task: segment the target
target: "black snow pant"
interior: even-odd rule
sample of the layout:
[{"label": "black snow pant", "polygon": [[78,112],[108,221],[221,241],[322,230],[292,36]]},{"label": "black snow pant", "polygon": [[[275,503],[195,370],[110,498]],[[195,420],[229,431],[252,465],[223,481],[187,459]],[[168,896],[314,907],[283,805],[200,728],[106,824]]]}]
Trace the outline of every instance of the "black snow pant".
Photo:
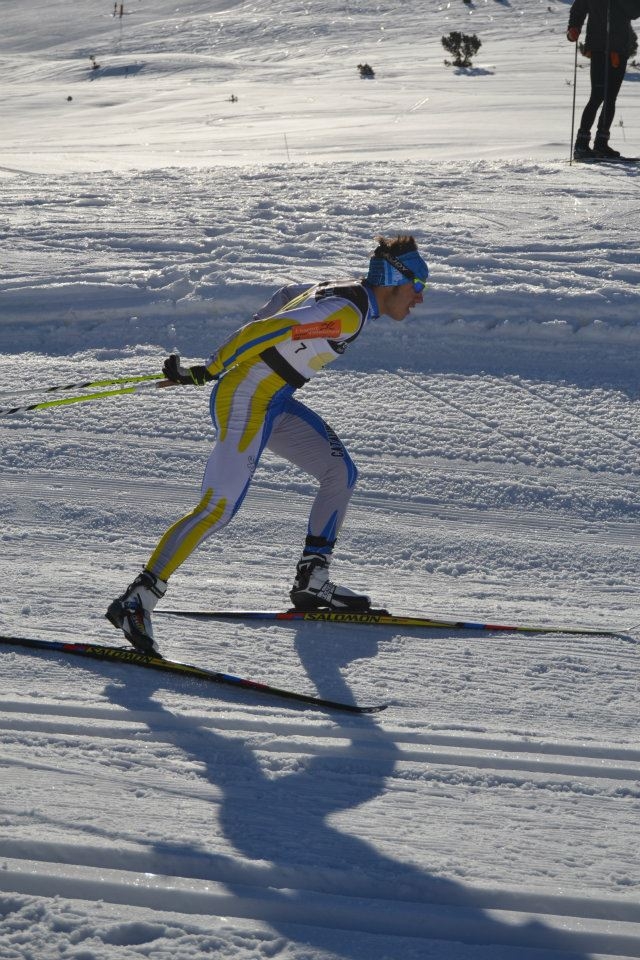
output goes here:
[{"label": "black snow pant", "polygon": [[625,75],[627,59],[620,59],[618,67],[611,64],[611,57],[604,52],[592,52],[590,69],[591,81],[591,96],[583,112],[581,120],[579,133],[589,137],[598,109],[602,106],[597,128],[596,138],[601,141],[608,141],[611,125],[615,114],[616,100]]}]

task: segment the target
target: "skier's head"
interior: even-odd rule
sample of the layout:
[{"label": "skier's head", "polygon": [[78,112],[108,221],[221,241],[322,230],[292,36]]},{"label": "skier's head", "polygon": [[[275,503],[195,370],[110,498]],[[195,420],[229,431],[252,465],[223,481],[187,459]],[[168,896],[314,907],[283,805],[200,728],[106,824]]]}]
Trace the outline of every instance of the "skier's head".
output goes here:
[{"label": "skier's head", "polygon": [[367,278],[367,283],[372,286],[398,286],[408,283],[412,283],[416,292],[420,293],[424,290],[429,273],[427,264],[419,254],[414,237],[409,235],[399,236],[394,238],[376,237],[377,246],[370,260]]},{"label": "skier's head", "polygon": [[397,320],[402,320],[407,316],[411,308],[423,300],[422,296],[429,274],[428,266],[419,253],[413,235],[400,235],[394,238],[376,237],[377,246],[370,260],[368,273],[365,281],[367,285],[373,289],[381,312]]}]

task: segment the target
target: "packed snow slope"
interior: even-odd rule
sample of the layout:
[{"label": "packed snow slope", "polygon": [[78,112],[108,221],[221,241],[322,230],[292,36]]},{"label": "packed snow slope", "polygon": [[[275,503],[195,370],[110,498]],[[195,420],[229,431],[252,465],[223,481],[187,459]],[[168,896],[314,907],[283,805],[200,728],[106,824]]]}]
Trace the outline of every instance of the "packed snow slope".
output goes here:
[{"label": "packed snow slope", "polygon": [[[57,398],[45,387],[157,371],[170,350],[200,362],[284,281],[359,276],[378,232],[413,231],[431,267],[431,286],[406,322],[375,321],[341,361],[299,394],[342,435],[361,476],[334,561],[334,576],[396,612],[558,628],[590,626],[589,635],[184,620],[162,608],[284,608],[314,488],[309,478],[267,454],[239,516],[176,573],[154,623],[166,656],[335,700],[389,704],[381,715],[325,713],[256,693],[0,643],[0,956],[5,960],[200,960],[584,960],[640,956],[638,677],[640,474],[638,264],[639,170],[568,165],[574,53],[564,37],[569,4],[537,0],[334,2],[125,1],[122,19],[109,1],[4,3],[0,59],[4,117],[0,162],[0,409]],[[2,635],[120,644],[103,611],[137,572],[168,525],[194,507],[213,435],[205,390],[179,388],[1,416],[0,626]],[[640,153],[638,73],[631,67],[620,100],[613,141],[628,153]],[[452,30],[477,33],[484,46],[468,72],[444,67],[440,36]],[[579,66],[578,110],[587,96],[587,70]],[[362,81],[356,65],[367,62],[376,76]]]},{"label": "packed snow slope", "polygon": [[[125,0],[123,17],[115,16],[112,0],[85,0],[79,5],[56,0],[30,0],[20,4],[3,3],[0,43],[0,81],[7,94],[3,99],[3,136],[1,166],[7,172],[121,171],[132,168],[203,167],[279,162],[383,159],[398,166],[408,160],[444,159],[460,163],[472,158],[569,158],[575,48],[565,40],[569,3],[563,0],[422,0],[409,4],[394,0],[273,0],[267,5],[245,0]],[[638,68],[629,66],[627,90],[620,96],[613,137],[628,155],[640,152],[640,103],[637,94]],[[453,31],[479,36],[482,45],[470,69],[446,67],[441,37]],[[579,57],[578,109],[588,97],[588,61]],[[375,78],[362,80],[357,65],[370,64]]]}]

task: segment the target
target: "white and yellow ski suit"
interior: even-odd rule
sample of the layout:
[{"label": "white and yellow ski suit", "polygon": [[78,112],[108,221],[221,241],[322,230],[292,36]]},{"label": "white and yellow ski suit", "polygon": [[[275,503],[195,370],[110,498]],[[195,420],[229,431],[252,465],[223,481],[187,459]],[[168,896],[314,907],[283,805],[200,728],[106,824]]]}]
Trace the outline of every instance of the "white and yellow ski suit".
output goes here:
[{"label": "white and yellow ski suit", "polygon": [[205,469],[199,505],[167,530],[145,567],[164,582],[208,536],[222,529],[234,517],[246,495],[259,459],[265,447],[315,477],[320,482],[308,523],[306,547],[314,552],[330,554],[341,526],[357,477],[357,469],[339,438],[322,418],[293,397],[294,391],[340,355],[359,334],[368,318],[375,315],[375,303],[362,282],[346,282],[333,285],[293,285],[282,288],[254,317],[253,321],[236,331],[208,361],[207,370],[218,379],[211,396],[211,414],[218,437]]}]

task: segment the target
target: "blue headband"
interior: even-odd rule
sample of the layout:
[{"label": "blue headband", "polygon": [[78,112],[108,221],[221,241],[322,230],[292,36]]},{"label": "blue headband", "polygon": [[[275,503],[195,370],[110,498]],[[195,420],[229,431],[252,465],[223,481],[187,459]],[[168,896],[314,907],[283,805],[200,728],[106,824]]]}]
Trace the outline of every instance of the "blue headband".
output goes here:
[{"label": "blue headband", "polygon": [[[397,270],[386,260],[381,257],[374,257],[370,259],[367,281],[371,286],[395,286],[407,283],[412,281]],[[412,272],[417,279],[425,281],[429,275],[428,266],[416,250],[396,257],[400,262]]]}]

